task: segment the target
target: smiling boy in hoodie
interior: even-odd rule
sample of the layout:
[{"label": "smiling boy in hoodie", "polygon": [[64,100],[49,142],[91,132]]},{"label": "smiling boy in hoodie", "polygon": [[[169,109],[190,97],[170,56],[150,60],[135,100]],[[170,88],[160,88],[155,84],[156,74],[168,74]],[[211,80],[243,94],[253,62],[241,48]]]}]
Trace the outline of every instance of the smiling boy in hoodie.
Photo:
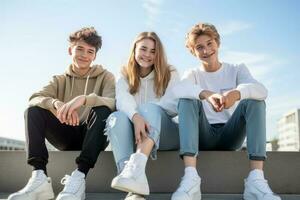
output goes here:
[{"label": "smiling boy in hoodie", "polygon": [[96,57],[97,51],[101,48],[102,42],[101,38],[93,27],[90,28],[83,28],[73,33],[69,37],[70,46],[69,52],[72,62],[64,74],[54,76],[50,83],[41,90],[30,97],[29,106],[25,113],[25,127],[27,147],[28,164],[33,167],[32,176],[25,187],[21,190],[9,196],[8,200],[44,200],[54,198],[51,180],[47,175],[46,165],[48,162],[48,152],[45,143],[45,138],[59,150],[81,150],[80,154],[76,159],[77,169],[72,172],[71,176],[67,175],[61,180],[65,187],[58,195],[57,200],[81,200],[85,199],[85,179],[89,169],[94,167],[100,151],[104,150],[107,144],[107,140],[104,134],[105,123],[106,119],[115,108],[115,82],[113,74],[106,70],[100,65],[91,65]]}]

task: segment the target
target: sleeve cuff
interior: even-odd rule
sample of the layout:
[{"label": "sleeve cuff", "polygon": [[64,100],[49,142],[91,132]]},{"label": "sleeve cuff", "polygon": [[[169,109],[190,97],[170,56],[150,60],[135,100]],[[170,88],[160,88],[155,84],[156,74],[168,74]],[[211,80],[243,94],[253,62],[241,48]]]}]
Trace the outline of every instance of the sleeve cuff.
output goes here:
[{"label": "sleeve cuff", "polygon": [[240,93],[240,100],[247,99],[249,96],[249,92],[247,88],[242,86],[238,86],[237,89]]},{"label": "sleeve cuff", "polygon": [[55,109],[54,104],[57,100],[58,102],[58,99],[48,99],[45,103],[46,108],[49,109]]},{"label": "sleeve cuff", "polygon": [[195,99],[200,99],[200,95],[199,97],[200,93],[204,90],[200,87],[201,86],[195,85],[195,88],[193,88],[192,94]]},{"label": "sleeve cuff", "polygon": [[96,95],[92,93],[92,94],[85,96],[86,100],[85,102],[85,106],[87,106],[91,107],[95,105],[96,101]]},{"label": "sleeve cuff", "polygon": [[134,111],[130,111],[128,114],[129,119],[132,121],[134,120],[132,119],[135,114],[138,113],[136,110],[132,110]]}]

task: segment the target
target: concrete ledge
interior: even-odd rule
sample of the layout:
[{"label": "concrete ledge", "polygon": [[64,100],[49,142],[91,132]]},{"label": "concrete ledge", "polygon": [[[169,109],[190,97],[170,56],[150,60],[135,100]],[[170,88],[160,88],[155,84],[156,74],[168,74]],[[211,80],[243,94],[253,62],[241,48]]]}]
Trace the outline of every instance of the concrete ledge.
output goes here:
[{"label": "concrete ledge", "polygon": [[[198,163],[198,170],[202,178],[202,192],[209,194],[241,194],[243,191],[243,178],[247,176],[249,170],[249,166],[246,152],[212,151],[200,152]],[[281,194],[300,194],[300,152],[268,152],[268,158],[265,164],[265,175],[274,192]],[[177,187],[183,172],[183,164],[176,151],[158,152],[158,160],[154,161],[150,160],[147,166],[147,174],[151,192],[162,193],[172,193]],[[22,151],[0,151],[0,192],[5,193],[13,192],[23,187],[31,173],[31,167],[26,164],[26,154]],[[116,175],[116,169],[113,159],[112,152],[102,152],[99,157],[95,169],[90,171],[87,180],[87,192],[95,193],[119,192],[110,188],[111,179]],[[57,192],[61,190],[60,180],[66,174],[70,174],[76,167],[74,160],[79,153],[74,151],[56,152],[49,152],[48,175],[52,177],[54,190]]]},{"label": "concrete ledge", "polygon": [[[126,194],[124,193],[87,193],[86,196],[86,200],[122,200],[125,198]],[[202,200],[242,200],[243,198],[241,194],[203,194],[202,196]],[[147,200],[170,200],[171,198],[172,193],[151,193],[148,197],[147,195]],[[280,195],[281,199],[284,200],[298,200],[300,199],[300,195]],[[9,195],[10,194],[1,194],[0,192],[0,200],[6,200]]]}]

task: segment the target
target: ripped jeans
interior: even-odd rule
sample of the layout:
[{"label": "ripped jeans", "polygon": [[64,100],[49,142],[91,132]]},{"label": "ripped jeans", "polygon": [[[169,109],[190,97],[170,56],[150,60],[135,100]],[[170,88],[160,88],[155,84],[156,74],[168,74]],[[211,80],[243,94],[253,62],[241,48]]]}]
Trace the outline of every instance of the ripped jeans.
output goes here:
[{"label": "ripped jeans", "polygon": [[[179,133],[178,124],[172,120],[172,118],[159,106],[155,104],[151,103],[146,103],[139,107],[138,110],[139,114],[150,124],[150,128],[148,137],[152,139],[155,144],[152,151],[151,155],[153,159],[155,159],[157,150],[179,150]],[[125,162],[129,160],[131,154],[133,154],[135,150],[134,139],[135,141],[134,130],[134,125],[125,113],[120,111],[116,111],[110,115],[107,121],[106,128],[106,133],[110,142],[117,168],[119,174],[122,171],[125,165]]]}]

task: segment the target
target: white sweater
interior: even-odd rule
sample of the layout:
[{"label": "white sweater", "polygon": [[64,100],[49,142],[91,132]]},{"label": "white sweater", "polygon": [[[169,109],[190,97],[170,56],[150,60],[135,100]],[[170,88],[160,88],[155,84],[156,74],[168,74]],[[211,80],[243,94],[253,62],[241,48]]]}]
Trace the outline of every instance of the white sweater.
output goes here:
[{"label": "white sweater", "polygon": [[[267,89],[263,85],[253,78],[248,69],[244,64],[236,65],[226,63],[222,63],[221,67],[218,71],[214,72],[208,72],[204,71],[202,66],[199,68],[192,69],[186,72],[182,78],[181,82],[174,87],[172,93],[176,99],[183,98],[195,99],[199,99],[199,95],[203,90],[207,90],[221,94],[225,92],[233,89],[237,89],[241,95],[241,99],[248,99],[265,100],[267,96]],[[221,112],[215,112],[210,104],[206,100],[202,100],[204,111],[208,120],[210,124],[221,123],[226,123],[238,105],[237,101],[230,109],[225,109]]]},{"label": "white sweater", "polygon": [[[118,80],[116,86],[116,105],[117,109],[126,113],[130,120],[132,120],[133,115],[138,112],[138,107],[145,103],[155,103],[167,110],[174,110],[174,108],[169,108],[176,104],[174,101],[178,101],[172,97],[171,92],[174,85],[178,83],[180,80],[178,73],[176,69],[172,68],[171,78],[167,87],[165,93],[162,97],[157,97],[155,93],[154,86],[154,70],[150,74],[143,78],[140,78],[140,86],[138,92],[133,95],[129,93],[129,87],[128,82],[124,76],[121,76]],[[173,113],[167,113],[170,114],[175,114]]]}]

